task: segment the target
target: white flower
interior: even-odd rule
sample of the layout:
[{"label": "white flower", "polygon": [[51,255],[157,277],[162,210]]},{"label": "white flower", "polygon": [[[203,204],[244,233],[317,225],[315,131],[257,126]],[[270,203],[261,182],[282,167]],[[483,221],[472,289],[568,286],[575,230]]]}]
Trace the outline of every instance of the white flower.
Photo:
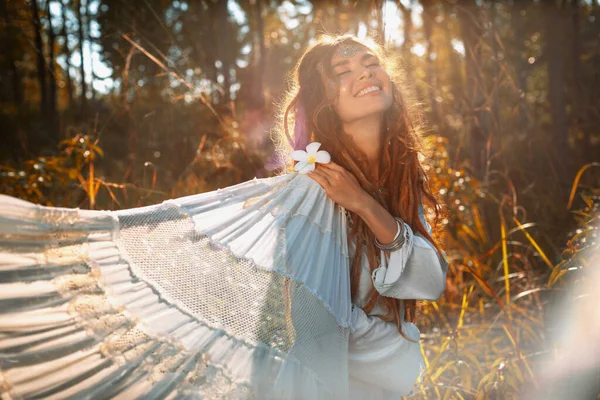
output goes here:
[{"label": "white flower", "polygon": [[292,152],[292,159],[299,162],[295,165],[294,170],[299,172],[301,174],[306,174],[314,171],[316,162],[326,164],[330,162],[331,158],[329,153],[322,150],[318,151],[321,145],[319,142],[313,142],[307,145],[306,150],[296,150]]}]

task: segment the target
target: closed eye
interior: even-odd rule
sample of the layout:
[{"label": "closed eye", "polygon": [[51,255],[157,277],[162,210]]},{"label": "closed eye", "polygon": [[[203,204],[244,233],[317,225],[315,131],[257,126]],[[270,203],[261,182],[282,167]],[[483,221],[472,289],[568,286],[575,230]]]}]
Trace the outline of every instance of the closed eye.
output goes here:
[{"label": "closed eye", "polygon": [[[376,63],[372,63],[368,65],[366,66],[368,67],[376,67],[380,65],[378,62],[374,62]],[[337,75],[337,76],[341,76],[345,74],[352,72],[350,71],[345,71],[343,72],[342,72],[338,74]]]}]

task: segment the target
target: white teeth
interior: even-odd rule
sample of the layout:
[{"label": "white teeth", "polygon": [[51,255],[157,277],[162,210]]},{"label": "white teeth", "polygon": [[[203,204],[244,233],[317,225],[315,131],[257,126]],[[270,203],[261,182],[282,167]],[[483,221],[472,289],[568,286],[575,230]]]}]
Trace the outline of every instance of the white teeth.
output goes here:
[{"label": "white teeth", "polygon": [[359,97],[372,92],[382,90],[377,86],[371,86],[360,91],[356,96],[357,97]]}]

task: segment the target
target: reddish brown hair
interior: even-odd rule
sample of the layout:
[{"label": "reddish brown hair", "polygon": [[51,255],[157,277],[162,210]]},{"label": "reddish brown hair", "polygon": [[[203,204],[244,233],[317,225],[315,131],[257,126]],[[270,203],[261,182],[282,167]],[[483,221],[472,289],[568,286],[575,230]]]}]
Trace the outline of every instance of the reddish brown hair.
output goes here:
[{"label": "reddish brown hair", "polygon": [[[289,89],[282,103],[272,137],[278,149],[278,157],[286,166],[285,172],[289,171],[292,163],[289,157],[295,139],[292,134],[297,110],[301,104],[308,119],[309,142],[316,141],[322,144],[321,148],[329,152],[333,161],[346,169],[356,177],[363,189],[369,193],[393,215],[401,217],[412,229],[430,240],[439,252],[439,246],[429,234],[418,217],[418,208],[421,201],[428,203],[435,211],[437,221],[439,206],[428,185],[425,173],[418,156],[423,151],[420,136],[420,114],[415,107],[416,103],[406,101],[406,90],[400,91],[402,76],[397,63],[388,57],[380,46],[369,40],[361,40],[351,35],[332,36],[323,35],[303,53],[292,72]],[[335,79],[330,63],[332,57],[340,44],[359,44],[376,54],[392,80],[393,104],[385,113],[384,119],[379,170],[379,181],[384,190],[383,194],[378,191],[366,172],[369,168],[365,154],[354,143],[352,137],[343,132],[341,120],[329,103],[318,65],[322,65],[324,74],[331,79]],[[379,252],[374,243],[374,235],[358,215],[350,213],[352,224],[348,240],[356,240],[356,250],[350,269],[352,297],[356,296],[360,278],[364,244],[366,245],[368,262],[371,270],[377,268]],[[383,302],[389,311],[383,319],[394,322],[402,334],[398,299],[383,297]],[[405,320],[415,321],[416,300],[405,300]],[[369,300],[364,309],[367,313],[377,304],[379,293],[372,287]]]}]

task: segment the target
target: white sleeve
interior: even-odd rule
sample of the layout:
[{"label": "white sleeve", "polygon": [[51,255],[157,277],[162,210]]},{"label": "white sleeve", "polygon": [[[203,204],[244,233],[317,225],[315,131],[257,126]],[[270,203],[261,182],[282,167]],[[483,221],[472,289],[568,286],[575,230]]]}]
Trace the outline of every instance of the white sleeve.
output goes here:
[{"label": "white sleeve", "polygon": [[[445,288],[445,283],[448,263],[444,253],[440,256],[433,245],[425,237],[418,233],[414,234],[412,230],[408,224],[404,224],[405,232],[405,243],[401,248],[390,253],[389,259],[382,250],[381,255],[381,265],[373,271],[372,278],[374,286],[381,295],[401,299],[437,300],[442,294]],[[419,218],[430,234],[432,229],[424,217],[423,205],[419,205]]]},{"label": "white sleeve", "polygon": [[384,321],[377,317],[369,317],[360,307],[353,307],[352,313],[353,327],[349,342],[349,357],[348,362],[350,379],[358,381],[401,395],[408,394],[424,370],[424,365],[420,349],[418,328],[414,324],[407,322],[402,323],[403,333],[415,342],[408,340],[399,334],[395,324]]}]

